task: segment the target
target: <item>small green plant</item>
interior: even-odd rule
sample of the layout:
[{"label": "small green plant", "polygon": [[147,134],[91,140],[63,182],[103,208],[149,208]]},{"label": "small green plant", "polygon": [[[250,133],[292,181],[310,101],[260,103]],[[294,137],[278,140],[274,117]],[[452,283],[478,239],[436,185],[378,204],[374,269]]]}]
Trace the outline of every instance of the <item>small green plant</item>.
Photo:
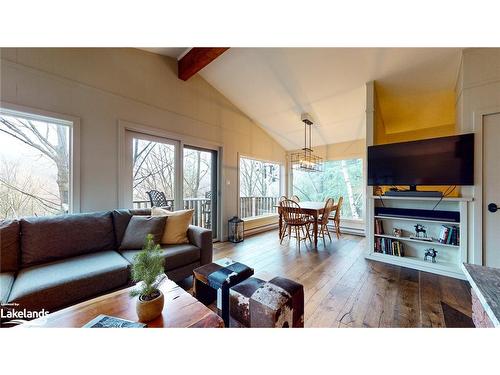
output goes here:
[{"label": "small green plant", "polygon": [[132,280],[138,283],[138,288],[134,289],[130,292],[130,296],[133,297],[139,296],[143,300],[149,301],[157,297],[160,293],[158,287],[163,279],[161,276],[164,272],[164,260],[159,245],[154,243],[152,234],[148,234],[145,240],[145,244],[143,248],[134,258],[132,266]]}]

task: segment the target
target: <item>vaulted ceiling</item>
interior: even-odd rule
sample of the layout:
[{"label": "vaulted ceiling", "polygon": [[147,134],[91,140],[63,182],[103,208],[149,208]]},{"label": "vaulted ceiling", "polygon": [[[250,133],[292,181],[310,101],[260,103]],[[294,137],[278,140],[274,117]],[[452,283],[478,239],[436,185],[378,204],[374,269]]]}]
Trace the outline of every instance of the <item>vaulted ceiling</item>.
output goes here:
[{"label": "vaulted ceiling", "polygon": [[[199,72],[203,77],[271,135],[287,150],[303,147],[303,127],[299,117],[302,112],[308,112],[313,116],[316,125],[313,137],[313,145],[329,144],[365,138],[365,82],[376,80],[380,106],[388,131],[397,131],[397,123],[400,118],[416,117],[417,102],[419,110],[431,101],[440,101],[446,106],[454,105],[454,92],[461,56],[461,49],[455,48],[231,48]],[[422,128],[440,125],[432,122],[454,121],[442,116],[428,116],[423,120],[411,126]],[[185,53],[185,49],[170,48],[151,51],[178,58]]]}]

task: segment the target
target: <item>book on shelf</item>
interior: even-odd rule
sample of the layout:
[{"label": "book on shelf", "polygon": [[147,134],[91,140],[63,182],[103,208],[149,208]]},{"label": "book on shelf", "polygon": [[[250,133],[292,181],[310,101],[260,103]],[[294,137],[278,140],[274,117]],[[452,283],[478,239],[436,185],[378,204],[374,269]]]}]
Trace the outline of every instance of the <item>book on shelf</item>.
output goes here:
[{"label": "book on shelf", "polygon": [[404,255],[404,246],[401,241],[380,237],[376,237],[375,240],[375,252],[382,253],[388,255],[403,257]]},{"label": "book on shelf", "polygon": [[375,234],[384,234],[383,223],[383,221],[379,219],[375,219]]},{"label": "book on shelf", "polygon": [[459,233],[460,231],[458,226],[454,225],[451,226],[447,225],[443,225],[442,224],[440,233],[437,241],[443,244],[448,244],[456,246],[458,246],[460,242],[459,241]]}]

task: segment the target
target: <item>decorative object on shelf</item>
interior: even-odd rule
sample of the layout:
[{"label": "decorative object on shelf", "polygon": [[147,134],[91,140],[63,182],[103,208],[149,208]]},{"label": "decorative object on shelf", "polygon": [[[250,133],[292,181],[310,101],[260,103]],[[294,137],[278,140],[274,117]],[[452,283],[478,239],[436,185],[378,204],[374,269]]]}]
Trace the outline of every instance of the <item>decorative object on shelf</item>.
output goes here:
[{"label": "decorative object on shelf", "polygon": [[131,271],[132,280],[137,283],[137,287],[130,292],[130,297],[138,297],[136,307],[136,311],[140,321],[145,322],[151,321],[161,315],[164,305],[164,294],[159,290],[159,286],[166,278],[164,271],[164,259],[159,244],[155,244],[152,235],[147,234],[144,247],[134,258]]},{"label": "decorative object on shelf", "polygon": [[242,242],[244,239],[244,221],[235,215],[234,217],[229,220],[228,221],[228,239],[230,242],[237,243]]},{"label": "decorative object on shelf", "polygon": [[417,239],[427,239],[427,233],[426,229],[423,225],[419,224],[417,224],[413,227],[415,227],[415,236],[413,236]]},{"label": "decorative object on shelf", "polygon": [[427,261],[428,259],[428,257],[430,257],[432,261],[432,263],[436,263],[436,257],[438,252],[433,248],[429,248],[425,250],[424,261]]},{"label": "decorative object on shelf", "polygon": [[291,153],[290,157],[290,161],[294,169],[307,172],[323,172],[323,159],[314,153],[312,147],[312,131],[313,121],[311,116],[307,113],[303,113],[301,116],[301,120],[304,124],[304,148],[302,148],[302,151]]},{"label": "decorative object on shelf", "polygon": [[393,228],[393,236],[398,237],[402,237],[403,235],[403,229],[399,228]]}]

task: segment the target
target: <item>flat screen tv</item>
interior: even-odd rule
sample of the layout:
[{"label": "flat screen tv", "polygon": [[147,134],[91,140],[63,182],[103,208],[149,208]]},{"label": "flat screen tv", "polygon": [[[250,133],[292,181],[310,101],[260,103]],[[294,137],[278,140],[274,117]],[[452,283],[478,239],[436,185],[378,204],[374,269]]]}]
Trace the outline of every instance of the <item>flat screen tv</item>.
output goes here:
[{"label": "flat screen tv", "polygon": [[368,185],[373,186],[378,185],[382,186],[409,185],[411,190],[415,190],[417,185],[474,185],[474,133],[461,135],[399,143],[372,146],[368,146]]}]

